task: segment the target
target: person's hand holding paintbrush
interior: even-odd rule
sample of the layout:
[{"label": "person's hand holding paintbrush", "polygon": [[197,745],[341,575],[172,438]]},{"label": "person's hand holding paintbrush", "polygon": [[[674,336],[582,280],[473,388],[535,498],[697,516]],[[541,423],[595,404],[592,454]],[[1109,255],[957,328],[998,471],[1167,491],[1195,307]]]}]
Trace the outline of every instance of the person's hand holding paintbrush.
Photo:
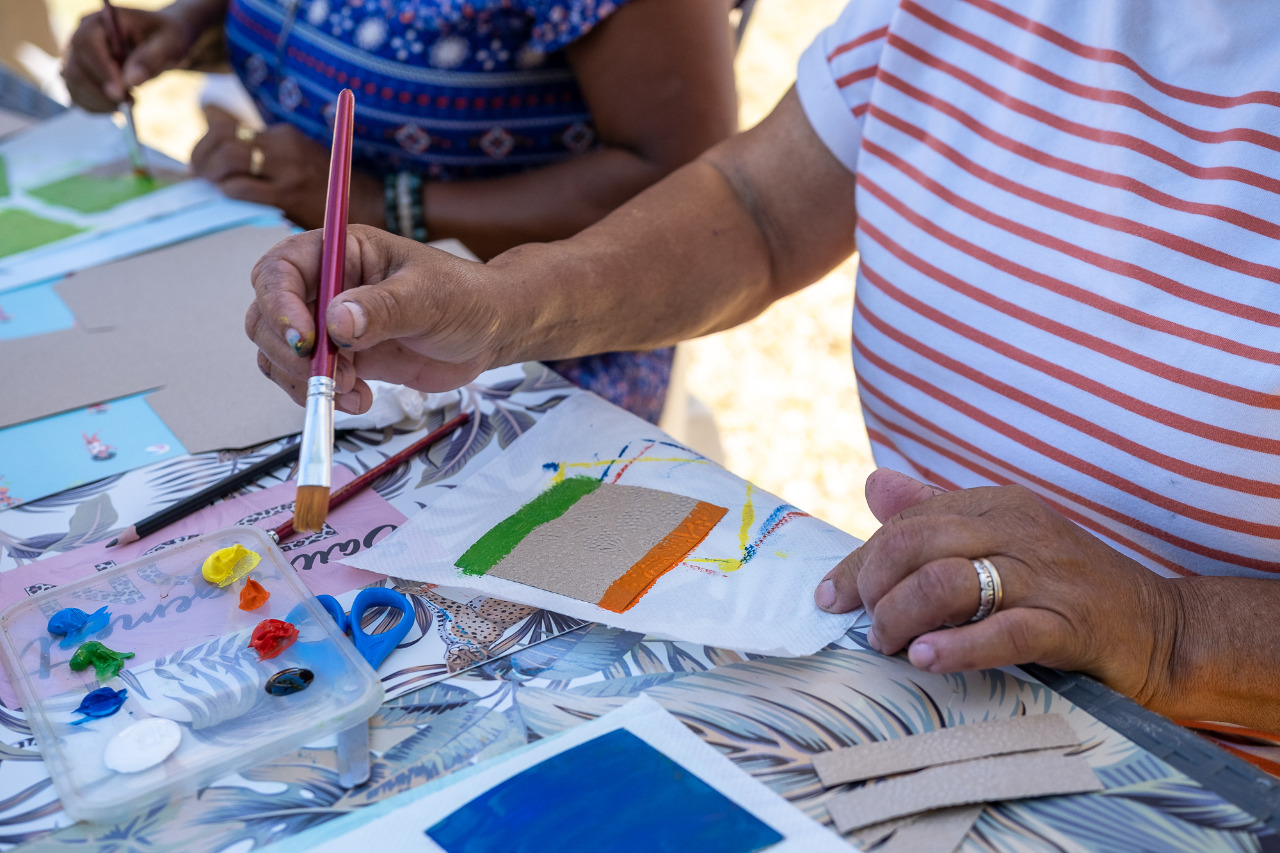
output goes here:
[{"label": "person's hand holding paintbrush", "polygon": [[180,0],[160,11],[141,10],[122,6],[111,6],[84,18],[72,37],[66,54],[63,76],[74,104],[91,112],[111,112],[130,100],[130,90],[163,72],[183,65],[200,35],[221,21],[226,12],[227,0]]}]

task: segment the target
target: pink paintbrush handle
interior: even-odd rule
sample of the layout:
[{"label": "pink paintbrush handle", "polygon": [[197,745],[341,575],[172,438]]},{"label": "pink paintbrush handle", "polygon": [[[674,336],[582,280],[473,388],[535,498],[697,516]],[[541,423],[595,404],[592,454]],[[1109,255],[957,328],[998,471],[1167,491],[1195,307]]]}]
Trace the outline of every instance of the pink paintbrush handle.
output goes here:
[{"label": "pink paintbrush handle", "polygon": [[311,375],[333,378],[336,368],[336,350],[326,331],[327,305],[342,288],[345,262],[346,238],[354,120],[354,97],[351,89],[344,89],[338,96],[335,114],[333,140],[323,233],[321,276],[317,298],[317,338],[311,366]]}]

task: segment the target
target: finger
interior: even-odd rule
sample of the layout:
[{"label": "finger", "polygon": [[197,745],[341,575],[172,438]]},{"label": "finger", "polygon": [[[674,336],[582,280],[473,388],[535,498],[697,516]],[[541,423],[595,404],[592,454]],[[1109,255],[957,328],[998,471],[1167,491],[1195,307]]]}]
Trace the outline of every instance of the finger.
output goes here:
[{"label": "finger", "polygon": [[299,383],[296,378],[279,372],[274,364],[261,350],[257,356],[257,363],[261,373],[280,387],[293,401],[301,406],[305,406],[306,396],[306,382]]},{"label": "finger", "polygon": [[309,357],[315,342],[314,309],[308,306],[314,300],[314,288],[319,282],[322,235],[318,230],[285,238],[259,260],[250,276],[256,293],[254,309],[262,315],[256,329],[249,334],[261,348],[271,353],[263,343],[262,338],[284,343],[297,357]]},{"label": "finger", "polygon": [[857,578],[862,559],[859,555],[860,548],[844,558],[830,571],[822,579],[815,590],[814,597],[816,605],[824,611],[835,613],[845,613],[863,606],[858,591]]},{"label": "finger", "polygon": [[352,390],[338,396],[335,401],[337,406],[340,410],[354,414],[360,414],[366,412],[372,405],[372,392],[368,385],[362,380],[357,380]]},{"label": "finger", "polygon": [[63,72],[68,90],[77,104],[85,109],[97,112],[113,111],[125,96],[120,67],[110,49],[101,12],[84,17],[72,38]]},{"label": "finger", "polygon": [[260,204],[273,205],[276,199],[276,193],[272,184],[268,179],[237,174],[221,180],[213,180],[224,194],[231,198]]},{"label": "finger", "polygon": [[234,136],[240,122],[235,115],[214,104],[206,104],[203,109],[210,132],[216,132],[220,135]]},{"label": "finger", "polygon": [[883,524],[894,516],[931,497],[945,493],[945,489],[925,484],[907,475],[888,468],[878,468],[869,475],[865,487],[865,494],[868,505],[876,519]]},{"label": "finger", "polygon": [[964,625],[976,614],[980,601],[980,587],[976,570],[970,561],[962,558],[948,558],[927,563],[908,575],[876,602],[869,637],[874,648],[887,654],[894,654],[907,645],[913,638],[938,628]]},{"label": "finger", "polygon": [[[474,265],[439,250],[365,226],[353,226],[349,232],[357,241],[358,272],[354,281],[349,266],[345,289],[328,308],[327,326],[336,343],[361,351],[391,339],[419,337],[434,332],[465,351],[479,352],[484,344],[480,339],[492,322],[492,312],[486,313],[479,288],[470,286]],[[447,292],[423,286],[428,277],[456,283]],[[447,324],[440,319],[440,306],[448,304]],[[376,282],[376,287],[358,286]]]},{"label": "finger", "polygon": [[245,330],[249,337],[259,348],[260,355],[270,363],[270,371],[263,371],[284,387],[286,383],[303,389],[309,376],[310,359],[300,355],[278,334],[274,325],[266,320],[256,306],[252,305],[246,315]]},{"label": "finger", "polygon": [[874,611],[880,599],[912,573],[931,562],[959,557],[968,559],[998,554],[1006,536],[986,518],[949,514],[896,518],[879,529],[856,554],[859,561],[857,576],[858,595],[868,609]]},{"label": "finger", "polygon": [[1037,662],[1045,665],[1079,667],[1073,647],[1073,634],[1070,627],[1060,615],[1037,608],[1016,607],[1001,611],[978,623],[931,632],[916,639],[910,646],[909,658],[917,668],[931,672],[955,672]]}]

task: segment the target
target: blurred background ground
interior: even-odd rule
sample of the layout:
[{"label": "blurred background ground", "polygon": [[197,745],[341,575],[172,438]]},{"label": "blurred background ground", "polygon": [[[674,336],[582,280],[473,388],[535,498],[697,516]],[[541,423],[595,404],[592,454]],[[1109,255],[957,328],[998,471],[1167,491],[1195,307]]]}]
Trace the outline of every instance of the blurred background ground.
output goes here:
[{"label": "blurred background ground", "polygon": [[[858,408],[848,343],[853,289],[853,263],[848,261],[814,286],[778,304],[748,325],[685,344],[688,389],[709,407],[717,422],[728,468],[852,534],[865,538],[877,525],[865,507],[862,484],[873,465]],[[800,53],[822,27],[834,19],[845,0],[758,0],[737,63],[742,128],[755,125],[790,87]],[[184,161],[206,126],[197,105],[200,75],[172,71],[138,90],[136,113],[143,142]],[[100,0],[48,0],[54,37],[64,45],[81,16],[101,8]],[[154,8],[167,4],[168,0],[123,0],[131,5]],[[5,19],[30,0],[12,6],[5,0]]]}]

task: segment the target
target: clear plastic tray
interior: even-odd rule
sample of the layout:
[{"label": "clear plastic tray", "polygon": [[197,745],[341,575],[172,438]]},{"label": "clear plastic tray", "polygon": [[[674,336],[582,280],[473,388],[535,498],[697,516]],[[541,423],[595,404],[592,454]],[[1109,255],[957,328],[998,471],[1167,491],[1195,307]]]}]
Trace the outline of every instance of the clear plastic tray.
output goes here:
[{"label": "clear plastic tray", "polygon": [[[0,651],[66,813],[75,820],[116,820],[165,798],[187,794],[215,780],[367,720],[384,700],[380,682],[263,531],[253,527],[236,527],[209,533],[24,600],[0,613]],[[111,616],[109,626],[90,637],[118,652],[135,652],[119,676],[100,683],[92,667],[76,673],[67,665],[76,648],[62,649],[46,627],[51,614],[70,606],[91,613],[105,604]],[[158,765],[134,774],[111,771],[102,761],[107,742],[125,727],[151,716],[179,722],[182,737],[176,750]],[[222,589],[203,580],[200,567],[210,552],[239,543],[262,556],[250,575],[272,595],[255,611],[239,610],[240,581]],[[298,640],[277,657],[262,662],[248,644],[251,632],[264,618],[287,619],[299,628]],[[127,689],[127,699],[115,715],[72,725],[85,715],[73,712],[86,694],[100,686]],[[265,687],[268,677],[291,666],[311,669],[315,679],[307,689],[287,696],[269,695]]]}]

